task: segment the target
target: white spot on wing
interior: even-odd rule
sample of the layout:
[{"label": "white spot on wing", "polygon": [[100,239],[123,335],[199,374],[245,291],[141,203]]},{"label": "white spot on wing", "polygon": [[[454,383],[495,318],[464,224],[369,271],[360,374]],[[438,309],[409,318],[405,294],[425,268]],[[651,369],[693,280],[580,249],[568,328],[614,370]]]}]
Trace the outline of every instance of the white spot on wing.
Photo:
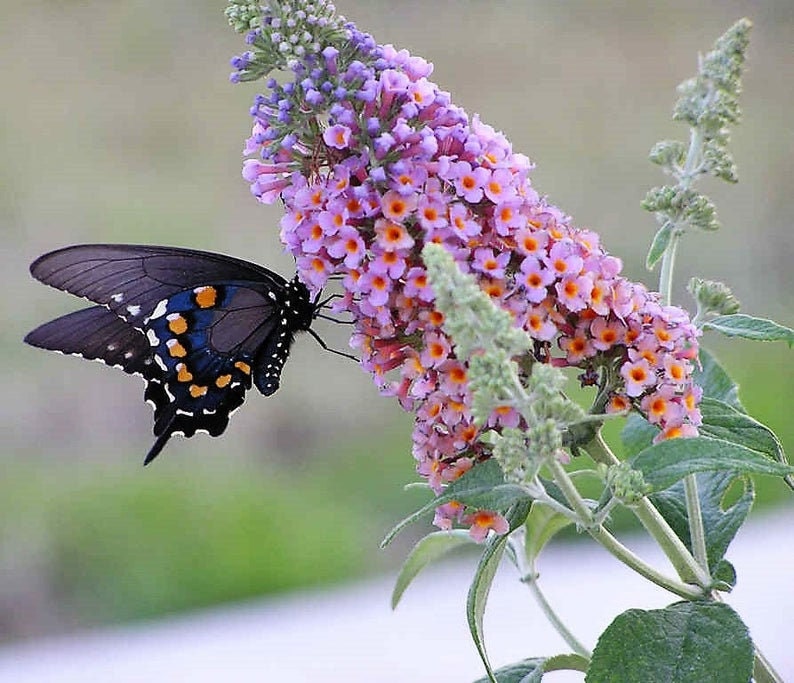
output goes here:
[{"label": "white spot on wing", "polygon": [[137,316],[140,313],[141,307],[140,305],[128,305],[126,308],[129,314],[133,316]]},{"label": "white spot on wing", "polygon": [[151,346],[155,347],[159,345],[160,341],[153,329],[149,329],[146,333],[147,338]]},{"label": "white spot on wing", "polygon": [[149,317],[150,320],[158,318],[165,314],[167,309],[168,299],[163,299],[165,300],[160,301],[155,308]]},{"label": "white spot on wing", "polygon": [[124,294],[122,293],[116,293],[112,295],[111,295],[110,299],[114,302],[117,303],[121,303],[124,299]]}]

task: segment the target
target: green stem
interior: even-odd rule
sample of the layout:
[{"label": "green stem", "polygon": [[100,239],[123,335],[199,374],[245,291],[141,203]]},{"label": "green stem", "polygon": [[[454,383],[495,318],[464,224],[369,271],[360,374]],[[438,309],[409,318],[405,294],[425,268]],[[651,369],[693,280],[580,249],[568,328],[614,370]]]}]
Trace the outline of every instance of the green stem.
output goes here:
[{"label": "green stem", "polygon": [[557,461],[552,461],[549,465],[554,475],[555,483],[559,486],[569,503],[580,518],[580,525],[587,531],[589,535],[619,560],[647,579],[665,589],[687,600],[697,600],[705,597],[702,588],[673,579],[663,574],[647,563],[622,544],[603,526],[595,524],[589,509],[564,468]]},{"label": "green stem", "polygon": [[525,543],[526,535],[523,527],[512,533],[508,541],[512,548],[514,561],[521,577],[521,581],[527,585],[534,598],[546,617],[558,633],[574,652],[589,660],[592,654],[572,633],[553,609],[541,590],[537,580],[538,575],[532,562],[527,567]]},{"label": "green stem", "polygon": [[689,522],[690,542],[695,559],[705,572],[709,571],[705,534],[701,508],[699,500],[697,478],[693,475],[688,475],[684,480],[686,504]]},{"label": "green stem", "polygon": [[[684,478],[687,517],[694,558],[702,571],[694,573],[696,577],[709,576],[705,534],[696,478],[693,474]],[[677,250],[684,227],[675,222],[673,226],[671,239],[663,255],[660,273],[659,290],[663,304],[669,305],[672,300],[672,283]],[[677,175],[679,188],[687,190],[693,183],[700,167],[704,137],[703,131],[699,128],[691,128],[690,133],[690,142],[684,166]]]},{"label": "green stem", "polygon": [[775,670],[760,650],[756,646],[753,673],[753,677],[756,683],[784,683],[783,679]]},{"label": "green stem", "polygon": [[[635,505],[629,508],[640,521],[661,548],[672,564],[681,579],[688,583],[694,583],[704,588],[710,587],[711,579],[659,512],[647,498],[644,498]],[[582,448],[597,462],[612,465],[620,462],[608,447],[599,432],[594,439]]]}]

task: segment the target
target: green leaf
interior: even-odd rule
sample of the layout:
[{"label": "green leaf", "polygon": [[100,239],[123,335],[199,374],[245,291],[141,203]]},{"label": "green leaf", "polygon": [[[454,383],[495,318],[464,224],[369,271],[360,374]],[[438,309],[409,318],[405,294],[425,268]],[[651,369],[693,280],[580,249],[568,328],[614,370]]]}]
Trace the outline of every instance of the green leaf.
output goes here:
[{"label": "green leaf", "polygon": [[707,320],[703,325],[703,330],[714,330],[731,337],[735,336],[758,341],[784,341],[791,347],[794,343],[794,330],[767,319],[759,318],[743,314],[733,314],[720,316]]},{"label": "green leaf", "polygon": [[731,590],[736,584],[737,577],[735,569],[731,563],[724,559],[721,559],[711,571],[712,576],[716,582],[723,584],[724,587],[717,587],[717,590]]},{"label": "green leaf", "polygon": [[652,486],[654,492],[664,490],[687,475],[697,472],[723,470],[738,473],[749,473],[783,476],[794,473],[794,467],[771,461],[762,455],[741,445],[722,440],[703,437],[665,440],[651,446],[629,460],[632,467],[642,472],[646,482]]},{"label": "green leaf", "polygon": [[[479,496],[487,500],[493,489],[504,483],[504,478],[498,464],[492,459],[476,465],[457,480],[448,485],[442,494],[430,501],[397,524],[386,536],[381,543],[381,548],[386,547],[399,532],[425,515],[440,506],[453,500],[459,500],[464,503],[463,498],[474,499]],[[503,505],[506,500],[515,501],[518,493],[513,486],[508,495],[500,498],[499,494],[492,496],[489,502],[496,502],[498,498]],[[509,501],[502,509],[509,507]],[[497,510],[500,508],[487,508]],[[526,496],[522,488],[521,492]]]},{"label": "green leaf", "polygon": [[391,600],[392,609],[396,608],[404,592],[412,581],[424,567],[453,550],[462,546],[476,543],[465,529],[439,531],[431,533],[424,537],[415,545],[402,566],[394,587]]},{"label": "green leaf", "polygon": [[666,221],[657,232],[654,237],[646,259],[646,266],[648,270],[652,270],[656,264],[662,257],[670,244],[673,234],[674,224],[670,221]]},{"label": "green leaf", "polygon": [[545,505],[533,503],[529,515],[526,520],[526,529],[525,550],[527,559],[532,565],[540,554],[545,545],[561,530],[572,523],[569,518]]},{"label": "green leaf", "polygon": [[650,423],[644,418],[636,413],[631,413],[627,418],[626,423],[621,432],[621,440],[624,450],[625,456],[630,457],[637,454],[652,445],[654,437],[659,433],[659,429]]},{"label": "green leaf", "polygon": [[500,561],[504,553],[508,538],[506,535],[491,538],[488,542],[478,564],[477,569],[468,593],[466,608],[466,613],[470,632],[487,673],[488,679],[493,683],[498,683],[495,677],[488,658],[484,642],[483,623],[483,618],[489,592]]},{"label": "green leaf", "polygon": [[738,387],[731,379],[713,355],[701,346],[699,353],[700,368],[695,370],[693,377],[695,383],[702,387],[704,392],[704,397],[714,398],[730,405],[744,413],[744,409],[738,398]]},{"label": "green leaf", "polygon": [[[540,683],[544,673],[565,670],[571,670],[585,672],[589,663],[587,659],[577,654],[565,654],[546,658],[530,658],[499,668],[494,673],[498,683]],[[485,676],[474,683],[488,683],[489,678]]]},{"label": "green leaf", "polygon": [[629,610],[618,616],[599,638],[586,678],[586,683],[642,682],[651,681],[655,683],[748,683],[752,677],[754,650],[747,628],[736,613],[726,604],[707,602],[680,602],[658,610]]},{"label": "green leaf", "polygon": [[779,462],[787,464],[786,456],[781,443],[775,434],[767,427],[745,413],[724,402],[709,398],[703,398],[699,406],[704,423],[698,429],[703,436],[726,440],[739,444]]},{"label": "green leaf", "polygon": [[[544,672],[545,658],[529,658],[500,668],[493,672],[495,679],[499,683],[535,683],[540,681]],[[487,683],[492,680],[488,675],[475,681],[475,683]]]},{"label": "green leaf", "polygon": [[[737,478],[734,472],[702,472],[695,475],[697,483],[705,537],[708,563],[711,570],[717,571],[730,543],[746,518],[754,500],[754,491],[751,479],[747,477],[738,477],[744,488],[741,495],[728,507],[723,507],[728,490]],[[650,497],[656,507],[680,539],[692,551],[683,481]],[[720,580],[726,580],[724,576]]]}]

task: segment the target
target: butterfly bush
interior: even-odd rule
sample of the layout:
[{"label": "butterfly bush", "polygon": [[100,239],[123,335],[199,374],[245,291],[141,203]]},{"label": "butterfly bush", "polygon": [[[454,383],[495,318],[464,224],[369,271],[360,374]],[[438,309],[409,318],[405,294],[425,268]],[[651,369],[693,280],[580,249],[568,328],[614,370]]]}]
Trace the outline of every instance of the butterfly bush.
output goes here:
[{"label": "butterfly bush", "polygon": [[[286,69],[289,78],[267,80],[267,94],[257,96],[251,110],[253,130],[245,145],[243,175],[261,203],[284,202],[279,238],[295,258],[300,279],[315,293],[340,278],[343,292],[334,309],[351,314],[356,327],[351,342],[383,395],[395,397],[404,410],[414,413],[413,452],[418,471],[436,492],[491,454],[482,431],[523,428],[522,417],[511,405],[498,406],[485,421],[474,421],[467,363],[456,356],[441,313],[437,310],[421,251],[427,242],[442,245],[464,273],[475,276],[480,286],[533,340],[532,358],[554,366],[579,368],[582,385],[598,385],[601,412],[638,411],[660,429],[656,440],[697,435],[701,390],[691,381],[699,334],[682,308],[660,304],[659,295],[621,275],[622,261],[605,250],[597,233],[581,227],[534,189],[529,178],[534,165],[498,131],[453,103],[450,95],[430,79],[433,64],[390,45],[381,45],[334,13],[331,3],[299,3],[300,9],[284,2],[234,18],[248,28],[250,51],[234,59],[232,81],[254,80],[277,68]],[[443,529],[462,521],[480,539],[491,529],[503,534],[508,529],[502,517],[450,503],[438,508],[435,523]]]}]

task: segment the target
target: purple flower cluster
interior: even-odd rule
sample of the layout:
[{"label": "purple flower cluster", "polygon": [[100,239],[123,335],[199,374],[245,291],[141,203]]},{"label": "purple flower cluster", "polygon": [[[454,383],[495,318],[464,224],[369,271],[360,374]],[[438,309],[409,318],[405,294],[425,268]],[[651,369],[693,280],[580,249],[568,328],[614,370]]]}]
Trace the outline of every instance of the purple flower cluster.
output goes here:
[{"label": "purple flower cluster", "polygon": [[[490,453],[478,439],[483,428],[521,427],[523,418],[511,407],[497,408],[482,428],[473,422],[466,364],[454,355],[452,340],[443,332],[443,315],[434,308],[434,295],[419,253],[425,242],[442,243],[464,271],[475,275],[484,290],[535,340],[535,358],[555,365],[581,367],[583,383],[608,378],[609,411],[638,410],[661,429],[658,439],[697,434],[699,390],[691,376],[697,351],[696,330],[683,310],[659,304],[657,295],[621,276],[621,261],[603,251],[596,233],[574,227],[567,216],[536,193],[529,181],[530,163],[525,156],[514,153],[507,139],[475,116],[471,118],[428,78],[433,67],[422,59],[374,42],[350,28],[359,56],[343,65],[336,50],[330,47],[297,68],[298,80],[282,87],[271,83],[271,97],[260,97],[252,111],[256,121],[244,151],[258,156],[245,161],[243,174],[260,202],[283,200],[287,210],[281,222],[281,240],[295,257],[300,278],[314,291],[324,287],[332,275],[341,275],[344,292],[336,307],[353,315],[356,327],[351,344],[361,350],[362,362],[384,394],[396,397],[403,408],[416,414],[412,449],[419,471],[437,492]],[[483,513],[478,518],[458,504],[440,506],[435,522],[446,529],[455,521],[470,525],[479,538],[491,528],[503,531],[503,518]]]}]

